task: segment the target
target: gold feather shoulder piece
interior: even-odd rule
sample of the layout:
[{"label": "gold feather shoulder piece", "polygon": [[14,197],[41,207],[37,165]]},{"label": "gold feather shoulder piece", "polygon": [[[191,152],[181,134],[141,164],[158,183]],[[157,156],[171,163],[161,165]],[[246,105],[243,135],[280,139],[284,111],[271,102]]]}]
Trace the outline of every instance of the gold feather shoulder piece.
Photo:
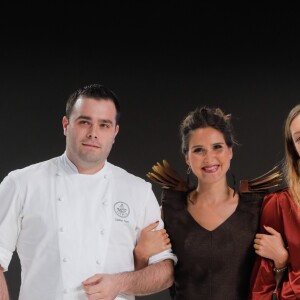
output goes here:
[{"label": "gold feather shoulder piece", "polygon": [[173,189],[179,191],[188,191],[188,184],[170,165],[166,160],[162,160],[164,161],[162,163],[158,163],[152,167],[153,172],[148,172],[146,175],[149,179],[157,183],[163,187],[161,188],[169,189]]},{"label": "gold feather shoulder piece", "polygon": [[260,176],[251,180],[241,180],[240,183],[240,192],[244,193],[251,192],[259,192],[264,191],[277,187],[283,183],[283,175],[281,169],[279,165],[276,165],[274,168]]},{"label": "gold feather shoulder piece", "polygon": [[[182,178],[170,165],[166,160],[163,160],[162,163],[157,162],[157,164],[152,167],[152,172],[148,172],[146,175],[150,180],[160,185],[165,189],[171,189],[179,191],[186,191],[190,190],[190,188],[187,181]],[[280,166],[276,165],[274,168],[265,173],[260,176],[250,180],[240,180],[239,190],[241,193],[262,192],[266,191],[273,188],[280,186],[283,182],[283,175]]]}]

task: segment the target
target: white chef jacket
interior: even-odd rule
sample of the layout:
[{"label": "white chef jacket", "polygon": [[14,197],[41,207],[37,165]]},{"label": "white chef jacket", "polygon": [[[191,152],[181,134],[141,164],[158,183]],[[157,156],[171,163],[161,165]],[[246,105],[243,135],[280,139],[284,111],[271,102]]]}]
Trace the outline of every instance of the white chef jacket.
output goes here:
[{"label": "white chef jacket", "polygon": [[[134,262],[133,251],[142,228],[160,219],[160,228],[163,226],[159,206],[149,183],[107,162],[101,170],[95,174],[80,174],[64,152],[62,156],[9,173],[0,186],[0,265],[7,271],[13,252],[16,247],[20,259],[22,271],[21,278],[20,300],[64,300],[87,299],[81,285],[81,282],[97,273],[114,273],[134,270]],[[169,250],[149,258],[149,263],[154,263],[166,259],[172,259],[176,264],[176,256]],[[115,299],[134,299],[133,296],[120,295]]]}]

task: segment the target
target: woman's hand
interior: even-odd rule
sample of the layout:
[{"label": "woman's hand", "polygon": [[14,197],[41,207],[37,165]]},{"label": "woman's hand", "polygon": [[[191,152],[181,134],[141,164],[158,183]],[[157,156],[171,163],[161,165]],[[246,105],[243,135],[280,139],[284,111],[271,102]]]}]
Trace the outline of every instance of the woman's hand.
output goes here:
[{"label": "woman's hand", "polygon": [[171,245],[169,237],[165,229],[155,230],[159,223],[158,221],[146,227],[141,231],[141,234],[137,244],[134,250],[135,264],[135,269],[140,269],[148,264],[149,257],[171,248]]},{"label": "woman's hand", "polygon": [[281,268],[287,265],[289,255],[284,243],[283,238],[282,240],[281,234],[271,227],[267,226],[264,226],[265,230],[270,234],[256,234],[254,241],[254,247],[256,254],[269,259],[273,260],[274,264],[276,268]]}]

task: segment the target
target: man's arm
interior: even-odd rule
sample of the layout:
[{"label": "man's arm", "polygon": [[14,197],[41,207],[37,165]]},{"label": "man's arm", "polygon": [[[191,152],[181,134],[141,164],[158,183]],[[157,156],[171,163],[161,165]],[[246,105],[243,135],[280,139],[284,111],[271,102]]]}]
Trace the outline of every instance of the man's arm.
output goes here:
[{"label": "man's arm", "polygon": [[3,271],[3,269],[0,265],[0,300],[8,300],[9,298],[9,296],[6,282]]},{"label": "man's arm", "polygon": [[150,265],[137,271],[114,274],[97,274],[83,282],[83,286],[89,299],[91,300],[101,298],[102,299],[111,300],[116,298],[118,294],[136,295],[138,296],[147,295],[161,291],[171,286],[173,282],[173,266],[174,264],[172,260],[166,260]]}]

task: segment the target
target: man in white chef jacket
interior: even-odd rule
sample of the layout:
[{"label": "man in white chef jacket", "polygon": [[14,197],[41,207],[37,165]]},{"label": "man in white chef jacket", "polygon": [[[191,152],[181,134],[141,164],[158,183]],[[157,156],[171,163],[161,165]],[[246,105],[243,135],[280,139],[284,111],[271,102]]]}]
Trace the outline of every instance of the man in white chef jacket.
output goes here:
[{"label": "man in white chef jacket", "polygon": [[14,250],[17,249],[22,269],[20,295],[20,300],[134,299],[134,295],[145,295],[168,288],[173,282],[173,265],[176,258],[169,249],[150,258],[148,267],[134,272],[134,262],[133,251],[141,229],[159,219],[162,226],[159,206],[149,183],[109,163],[107,159],[119,129],[119,119],[120,109],[118,99],[112,91],[96,83],[78,90],[69,97],[62,123],[66,141],[66,151],[62,156],[10,172],[0,185],[0,294],[1,300],[8,299],[3,272],[7,270]]}]

